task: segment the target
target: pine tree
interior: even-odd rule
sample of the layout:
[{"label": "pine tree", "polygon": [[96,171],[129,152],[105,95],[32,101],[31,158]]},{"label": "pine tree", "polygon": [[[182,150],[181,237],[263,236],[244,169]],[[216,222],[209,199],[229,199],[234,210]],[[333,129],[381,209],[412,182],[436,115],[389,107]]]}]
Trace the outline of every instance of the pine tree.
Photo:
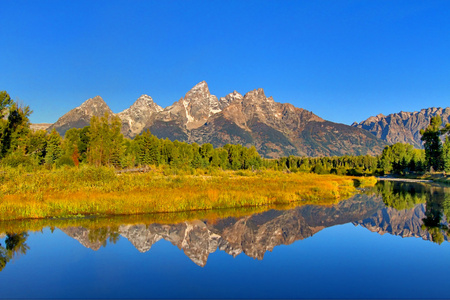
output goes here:
[{"label": "pine tree", "polygon": [[25,152],[26,143],[27,137],[30,131],[29,126],[29,120],[28,118],[32,111],[30,110],[28,106],[22,106],[13,101],[6,91],[0,91],[0,157],[3,157],[7,154],[14,151],[18,148],[22,148],[21,152]]},{"label": "pine tree", "polygon": [[89,139],[89,144],[87,152],[88,162],[97,166],[104,165],[119,167],[121,164],[121,159],[124,152],[123,137],[121,133],[121,122],[119,117],[110,117],[107,112],[103,117],[99,119],[94,115],[91,119],[88,135]]},{"label": "pine tree", "polygon": [[53,129],[48,138],[46,150],[45,163],[48,165],[53,165],[56,161],[59,157],[60,158],[63,152],[61,147],[62,139],[58,132],[53,128]]},{"label": "pine tree", "polygon": [[449,173],[450,171],[450,137],[447,136],[443,145],[443,154],[442,158],[443,162],[443,168],[446,173]]},{"label": "pine tree", "polygon": [[426,162],[428,168],[432,168],[437,171],[442,169],[442,145],[440,137],[441,133],[440,128],[442,121],[440,116],[438,115],[431,118],[430,125],[424,130],[419,131],[422,135],[421,140],[424,141],[425,154],[425,158]]}]

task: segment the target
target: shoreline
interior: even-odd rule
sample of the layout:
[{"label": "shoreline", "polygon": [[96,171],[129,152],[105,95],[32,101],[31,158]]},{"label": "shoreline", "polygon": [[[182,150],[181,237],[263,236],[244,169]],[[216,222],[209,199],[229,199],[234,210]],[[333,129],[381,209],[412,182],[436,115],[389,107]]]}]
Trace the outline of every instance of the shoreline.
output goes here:
[{"label": "shoreline", "polygon": [[395,177],[377,177],[377,180],[380,181],[397,181],[401,182],[420,183],[433,183],[436,182],[432,180],[420,179],[401,178]]}]

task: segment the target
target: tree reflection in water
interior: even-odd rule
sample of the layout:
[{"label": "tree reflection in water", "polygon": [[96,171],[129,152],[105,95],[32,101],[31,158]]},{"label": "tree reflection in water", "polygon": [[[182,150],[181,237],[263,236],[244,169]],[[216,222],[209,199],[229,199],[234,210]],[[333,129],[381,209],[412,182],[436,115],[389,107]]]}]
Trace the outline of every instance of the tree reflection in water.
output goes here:
[{"label": "tree reflection in water", "polygon": [[14,233],[7,233],[5,240],[5,248],[0,243],[0,272],[4,268],[9,261],[13,258],[20,255],[25,255],[29,248],[30,247],[26,244],[27,236],[28,238],[28,233],[23,232],[18,234]]},{"label": "tree reflection in water", "polygon": [[448,222],[449,216],[450,198],[450,194],[442,194],[435,192],[427,199],[426,208],[426,216],[423,220],[422,228],[426,229],[431,235],[432,241],[438,244],[442,244],[445,240],[445,236],[448,236],[450,232],[450,228]]},{"label": "tree reflection in water", "polygon": [[431,236],[431,240],[438,244],[442,244],[450,232],[448,221],[450,214],[450,188],[440,186],[425,184],[415,184],[384,181],[377,184],[377,192],[382,195],[384,203],[388,206],[398,210],[411,208],[420,203],[425,203],[426,209],[425,216],[422,220],[422,229],[427,231]]}]

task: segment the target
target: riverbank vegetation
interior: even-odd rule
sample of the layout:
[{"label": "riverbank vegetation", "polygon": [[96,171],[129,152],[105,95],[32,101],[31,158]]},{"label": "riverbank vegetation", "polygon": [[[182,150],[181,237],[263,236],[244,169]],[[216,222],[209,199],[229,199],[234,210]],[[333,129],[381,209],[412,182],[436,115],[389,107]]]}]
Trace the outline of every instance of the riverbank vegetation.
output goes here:
[{"label": "riverbank vegetation", "polygon": [[[220,209],[224,208],[264,206],[275,204],[284,205],[297,202],[323,204],[331,204],[348,197],[356,192],[355,178],[329,175],[321,176],[314,174],[291,174],[273,171],[223,171],[213,170],[198,174],[181,174],[175,175],[165,174],[165,167],[153,167],[151,172],[139,174],[117,174],[113,168],[103,167],[95,167],[86,165],[78,168],[58,168],[51,170],[42,170],[29,173],[23,168],[3,168],[0,172],[0,220],[28,218],[69,217],[91,215],[108,215],[154,213]],[[375,184],[375,179],[362,178],[358,181],[363,184]]]}]

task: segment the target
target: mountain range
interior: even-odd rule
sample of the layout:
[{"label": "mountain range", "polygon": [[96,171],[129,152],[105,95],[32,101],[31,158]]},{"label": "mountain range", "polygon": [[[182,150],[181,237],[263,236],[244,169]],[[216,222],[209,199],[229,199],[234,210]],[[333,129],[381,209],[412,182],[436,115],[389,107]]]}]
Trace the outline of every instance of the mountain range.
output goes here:
[{"label": "mountain range", "polygon": [[276,158],[289,155],[306,156],[376,155],[381,153],[384,146],[398,142],[410,143],[419,148],[423,148],[419,131],[427,126],[432,116],[440,114],[446,124],[450,119],[450,108],[431,108],[411,113],[402,112],[385,116],[381,114],[350,126],[325,120],[307,110],[285,103],[276,102],[272,97],[267,97],[261,88],[249,92],[243,95],[235,91],[219,99],[210,93],[207,83],[203,81],[196,85],[181,98],[170,106],[163,108],[155,103],[149,95],[141,95],[127,110],[114,114],[103,99],[99,96],[86,100],[81,106],[73,109],[58,119],[56,123],[49,126],[47,130],[56,129],[62,136],[69,128],[81,128],[88,125],[92,116],[102,116],[106,113],[119,116],[122,122],[122,132],[127,138],[132,138],[148,129],[159,138],[167,138],[184,142],[201,144],[210,143],[215,147],[220,147],[226,144],[241,144],[248,147],[253,145],[263,157]]},{"label": "mountain range", "polygon": [[[163,108],[155,103],[149,95],[142,95],[127,109],[117,114],[122,119],[122,133],[127,137],[132,138],[148,129],[159,138],[167,138],[184,142],[201,144],[210,143],[215,147],[220,147],[226,144],[241,144],[248,147],[254,145],[261,155],[270,158],[292,155],[321,156],[379,154],[386,143],[365,130],[325,120],[309,111],[288,104],[275,102],[272,97],[267,97],[261,88],[249,92],[243,95],[235,91],[219,99],[210,93],[207,83],[203,81],[197,84],[181,98],[170,106]],[[80,106],[73,109],[61,117],[46,130],[56,129],[62,136],[69,128],[81,128],[88,125],[92,116],[115,115],[99,95],[86,101]]]}]

